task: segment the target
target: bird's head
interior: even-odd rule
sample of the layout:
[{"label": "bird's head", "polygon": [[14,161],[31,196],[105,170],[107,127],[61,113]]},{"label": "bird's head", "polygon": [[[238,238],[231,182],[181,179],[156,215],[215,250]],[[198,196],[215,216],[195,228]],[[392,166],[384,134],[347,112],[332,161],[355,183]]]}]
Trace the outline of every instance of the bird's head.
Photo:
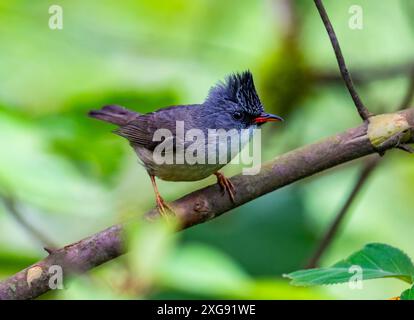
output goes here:
[{"label": "bird's head", "polygon": [[233,74],[227,77],[225,81],[219,83],[211,89],[207,98],[203,105],[210,109],[211,115],[215,114],[216,126],[225,129],[233,128],[240,129],[248,128],[252,126],[260,126],[267,122],[284,121],[281,117],[264,112],[264,109],[256,91],[252,75],[250,71]]}]

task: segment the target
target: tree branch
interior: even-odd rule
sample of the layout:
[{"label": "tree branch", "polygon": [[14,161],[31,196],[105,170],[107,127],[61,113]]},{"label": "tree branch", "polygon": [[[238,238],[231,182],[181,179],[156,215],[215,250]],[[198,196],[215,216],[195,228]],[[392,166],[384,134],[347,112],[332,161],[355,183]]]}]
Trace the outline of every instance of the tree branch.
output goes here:
[{"label": "tree branch", "polygon": [[[245,203],[290,184],[343,163],[378,152],[380,147],[382,151],[396,147],[401,143],[412,143],[414,134],[414,109],[408,109],[396,114],[387,116],[380,122],[374,121],[370,123],[365,122],[360,126],[284,154],[262,165],[260,172],[256,175],[239,175],[230,178],[237,191],[234,204],[228,197],[222,195],[220,187],[216,184],[201,189],[187,195],[175,201],[170,204],[181,223],[181,230],[207,221],[217,217],[226,212]],[[48,291],[50,278],[49,269],[51,265],[58,265],[62,267],[65,276],[73,273],[84,272],[117,257],[125,252],[122,235],[123,225],[115,225],[90,237],[60,249],[54,251],[46,258],[14,275],[0,283],[0,299],[30,299],[35,298]],[[390,132],[376,127],[378,123],[389,129],[404,124],[404,136],[399,132],[394,132],[392,136],[377,136]],[[145,215],[147,219],[152,220],[158,218],[158,211],[154,209]],[[378,140],[385,142],[377,145]],[[30,280],[28,285],[28,275],[30,275]]]},{"label": "tree branch", "polygon": [[345,60],[343,56],[341,48],[333,27],[323,4],[322,0],[314,0],[316,6],[318,10],[327,31],[335,53],[340,71],[344,81],[353,100],[358,112],[360,116],[363,120],[367,120],[371,115],[370,113],[361,100],[356,90],[350,74],[347,68]]}]

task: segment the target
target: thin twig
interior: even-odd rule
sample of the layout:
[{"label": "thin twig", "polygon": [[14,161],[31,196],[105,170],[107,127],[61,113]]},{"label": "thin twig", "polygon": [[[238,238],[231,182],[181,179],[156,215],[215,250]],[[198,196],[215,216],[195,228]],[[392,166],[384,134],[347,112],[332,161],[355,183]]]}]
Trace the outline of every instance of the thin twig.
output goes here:
[{"label": "thin twig", "polygon": [[322,256],[326,251],[333,241],[338,231],[341,224],[357,196],[360,191],[363,187],[367,181],[369,177],[377,166],[381,157],[376,155],[370,158],[364,165],[358,178],[349,196],[345,202],[343,206],[339,211],[334,220],[328,229],[328,230],[320,242],[315,252],[309,261],[306,268],[313,268],[317,267]]},{"label": "thin twig", "polygon": [[[350,195],[337,215],[326,233],[320,242],[318,247],[308,263],[307,267],[312,268],[317,265],[322,255],[331,244],[338,230],[340,225],[352,204],[358,193],[362,188],[370,174],[377,165],[379,157],[377,156],[374,161],[369,161],[364,167]],[[362,102],[356,90],[351,76],[347,68],[346,63],[341,50],[340,45],[323,3],[322,0],[314,0],[316,6],[318,10],[326,29],[335,53],[340,71],[343,79],[353,100],[359,114],[364,121],[370,117],[370,114],[368,110]]]},{"label": "thin twig", "polygon": [[[321,257],[331,244],[341,224],[358,194],[368,179],[379,163],[380,157],[376,156],[372,158],[365,164],[357,181],[349,196],[340,210],[326,233],[320,242],[318,247],[308,263],[307,268],[312,268],[317,266]],[[362,102],[356,90],[350,74],[346,66],[346,63],[341,50],[339,42],[322,1],[323,0],[314,0],[316,6],[319,12],[329,36],[335,53],[342,77],[350,93],[358,112],[363,120],[367,120],[371,114]],[[401,105],[400,110],[406,108],[412,101],[414,94],[414,77],[412,77],[409,89]],[[414,74],[414,72],[410,70],[410,74]],[[399,148],[406,148],[403,146],[399,146]],[[406,150],[410,153],[410,148]]]},{"label": "thin twig", "polygon": [[370,113],[361,100],[356,90],[350,74],[348,70],[336,35],[327,13],[323,4],[322,0],[314,0],[316,6],[322,19],[333,47],[337,60],[341,74],[355,105],[360,116],[364,121],[368,119],[371,115]]},{"label": "thin twig", "polygon": [[38,230],[28,222],[27,222],[18,208],[15,198],[11,194],[5,195],[0,192],[0,199],[3,203],[6,209],[14,218],[19,224],[23,228],[29,233],[32,238],[40,243],[45,249],[50,254],[57,246],[46,236],[42,232]]}]

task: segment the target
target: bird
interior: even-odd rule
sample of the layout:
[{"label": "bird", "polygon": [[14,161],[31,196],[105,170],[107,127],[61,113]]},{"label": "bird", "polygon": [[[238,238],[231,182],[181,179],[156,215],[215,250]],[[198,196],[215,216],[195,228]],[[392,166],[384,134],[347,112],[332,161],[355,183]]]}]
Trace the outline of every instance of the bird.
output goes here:
[{"label": "bird", "polygon": [[[181,122],[184,133],[189,133],[191,129],[196,129],[207,135],[213,129],[218,130],[222,129],[239,133],[243,130],[255,130],[267,122],[284,121],[280,116],[266,113],[256,90],[252,73],[248,70],[240,73],[233,73],[227,76],[224,81],[220,81],[210,89],[205,100],[201,104],[178,105],[162,108],[156,111],[143,114],[118,105],[107,105],[97,110],[89,110],[89,116],[118,126],[114,133],[128,140],[149,175],[155,195],[156,205],[160,214],[165,215],[173,211],[160,194],[155,177],[167,181],[196,181],[215,175],[224,195],[228,194],[231,201],[235,202],[236,191],[233,183],[219,171],[223,167],[238,153],[251,137],[240,142],[239,150],[228,150],[223,161],[205,161],[201,163],[192,163],[186,159],[182,162],[169,163],[157,161],[155,154],[166,157],[168,155],[177,156],[179,150],[186,152],[194,141],[187,141],[177,134],[177,127]],[[218,144],[216,140],[202,140],[199,150],[205,151],[205,158],[217,160],[217,155],[219,148],[211,148],[211,143]],[[164,136],[164,140],[154,139],[155,135],[163,129],[171,133],[170,137]],[[167,141],[174,146],[159,152],[158,147]]]}]

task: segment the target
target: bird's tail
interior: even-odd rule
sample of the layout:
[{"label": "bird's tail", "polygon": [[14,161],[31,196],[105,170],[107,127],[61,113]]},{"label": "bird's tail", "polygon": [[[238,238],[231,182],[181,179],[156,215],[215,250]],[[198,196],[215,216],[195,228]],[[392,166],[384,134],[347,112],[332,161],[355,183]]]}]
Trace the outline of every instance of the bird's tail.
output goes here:
[{"label": "bird's tail", "polygon": [[129,110],[121,106],[115,105],[108,105],[103,107],[99,110],[92,110],[87,114],[91,117],[114,124],[121,126],[123,126],[127,124],[134,119],[139,116],[139,113]]}]

